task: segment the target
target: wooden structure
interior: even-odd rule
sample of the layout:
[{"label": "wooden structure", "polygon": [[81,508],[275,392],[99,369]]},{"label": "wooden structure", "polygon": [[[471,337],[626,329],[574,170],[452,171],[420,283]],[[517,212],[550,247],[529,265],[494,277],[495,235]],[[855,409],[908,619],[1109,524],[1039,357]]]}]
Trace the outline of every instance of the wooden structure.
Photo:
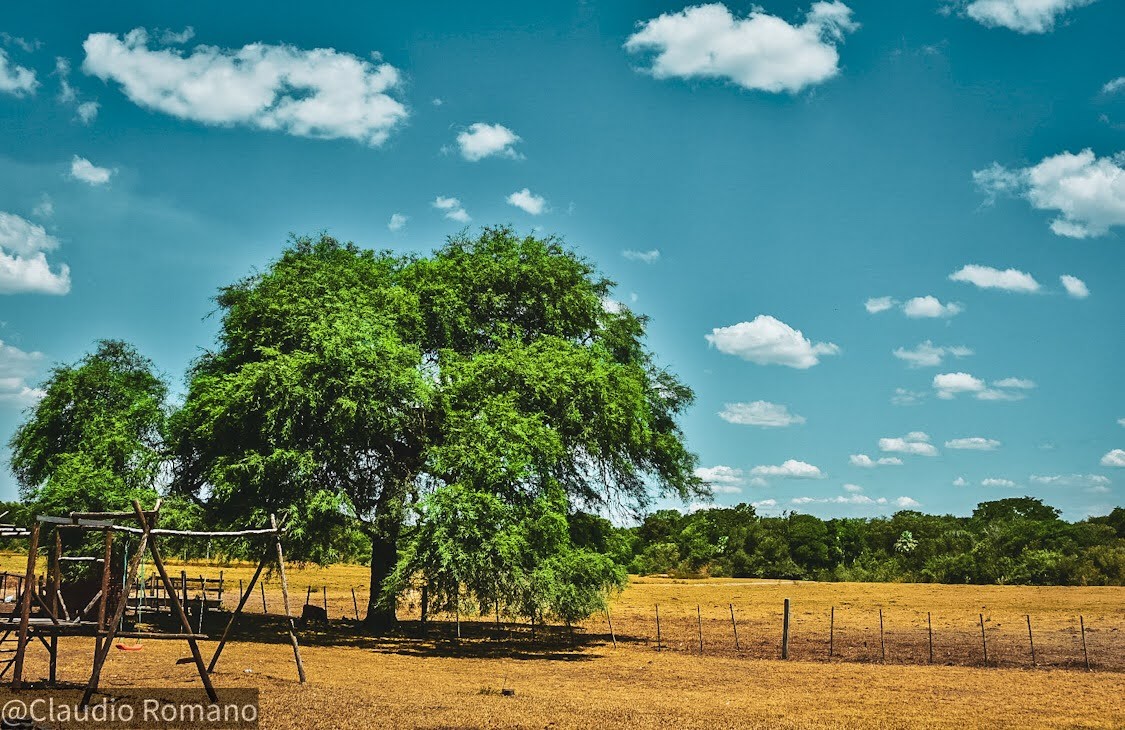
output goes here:
[{"label": "wooden structure", "polygon": [[[19,689],[23,682],[23,669],[27,646],[35,638],[48,649],[50,665],[49,683],[55,685],[59,636],[92,636],[96,638],[92,669],[81,703],[87,706],[99,686],[101,673],[116,638],[186,640],[201,680],[212,703],[218,699],[210,677],[263,569],[276,561],[281,579],[287,627],[301,683],[306,679],[289,605],[281,533],[272,514],[268,528],[213,532],[159,529],[160,501],[148,512],[134,499],[133,512],[71,513],[66,517],[40,516],[25,536],[29,537],[28,560],[18,601],[19,617],[9,616],[4,637],[18,625],[18,642],[14,651],[12,689]],[[158,542],[162,535],[203,539],[263,536],[266,544],[253,576],[229,618],[209,663],[205,665],[199,642],[209,637],[190,625],[184,601],[190,581],[182,571],[178,582],[168,574]],[[123,618],[130,603],[130,587],[136,585],[141,561],[147,554],[158,571],[151,586],[160,593],[181,627],[178,632],[122,630]],[[61,565],[68,561],[90,561],[101,564],[100,587],[80,611],[77,605],[67,607],[61,587]],[[100,557],[62,555],[62,530],[97,531],[104,532],[104,554]],[[114,536],[119,533],[140,537],[123,574],[114,580],[112,561]],[[54,539],[46,576],[36,576],[41,525],[54,526]],[[213,588],[202,577],[197,580],[206,603],[207,592]],[[137,527],[115,523],[119,520],[135,518]],[[215,606],[221,599],[222,581],[220,577]],[[38,611],[32,616],[33,602]]]}]

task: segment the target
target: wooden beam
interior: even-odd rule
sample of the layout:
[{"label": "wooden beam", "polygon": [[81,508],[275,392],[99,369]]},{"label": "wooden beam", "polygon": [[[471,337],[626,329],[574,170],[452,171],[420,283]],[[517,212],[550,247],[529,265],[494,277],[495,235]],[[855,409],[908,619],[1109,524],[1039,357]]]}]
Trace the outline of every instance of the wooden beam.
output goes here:
[{"label": "wooden beam", "polygon": [[13,689],[19,689],[22,682],[23,667],[30,625],[30,610],[31,594],[34,590],[34,574],[37,558],[40,525],[36,522],[32,527],[28,555],[26,571],[23,583],[23,591],[20,604],[20,625],[12,684]]},{"label": "wooden beam", "polygon": [[249,583],[241,594],[240,600],[234,612],[229,619],[207,669],[209,673],[214,672],[217,663],[229,636],[252,593],[253,589],[269,559],[267,551],[260,561]]},{"label": "wooden beam", "polygon": [[270,523],[276,535],[276,549],[278,561],[286,623],[298,670],[299,680],[302,684],[306,682],[306,676],[301,657],[294,624],[290,609],[283,551],[275,515],[270,514]]}]

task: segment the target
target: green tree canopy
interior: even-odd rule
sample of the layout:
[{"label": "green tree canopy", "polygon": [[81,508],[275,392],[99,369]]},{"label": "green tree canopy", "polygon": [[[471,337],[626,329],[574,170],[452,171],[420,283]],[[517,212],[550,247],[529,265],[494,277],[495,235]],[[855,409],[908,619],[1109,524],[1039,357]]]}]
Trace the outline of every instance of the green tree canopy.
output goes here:
[{"label": "green tree canopy", "polygon": [[86,511],[125,509],[135,497],[151,502],[155,494],[155,484],[165,458],[163,451],[167,386],[154,372],[152,363],[124,341],[100,341],[95,352],[75,364],[55,366],[44,385],[46,395],[28,411],[27,418],[10,440],[11,466],[23,496],[37,511],[59,514],[73,510]]},{"label": "green tree canopy", "polygon": [[[427,556],[415,565],[435,580],[444,575],[432,558],[445,517],[471,508],[495,516],[493,541],[511,533],[501,528],[532,514],[563,521],[576,509],[623,505],[641,509],[651,497],[650,488],[685,498],[705,492],[694,474],[695,458],[684,446],[676,418],[692,400],[691,391],[656,363],[643,344],[645,320],[622,308],[611,312],[604,304],[613,284],[554,238],[518,237],[508,228],[485,229],[478,238],[456,237],[430,257],[405,257],[362,250],[326,236],[297,239],[269,268],[219,292],[222,326],[217,347],[192,366],[186,403],[174,419],[179,467],[177,488],[205,497],[216,518],[259,516],[274,510],[286,512],[292,545],[299,557],[322,556],[336,534],[358,522],[371,539],[372,600],[366,621],[371,629],[386,629],[395,619],[386,581],[397,566],[402,527],[412,525],[409,555]],[[563,575],[575,575],[573,545],[565,529],[537,561]],[[529,600],[512,588],[503,599],[512,605]],[[505,558],[512,581],[525,561]],[[560,587],[557,583],[538,592],[537,602]],[[549,610],[562,615],[557,595]]]}]

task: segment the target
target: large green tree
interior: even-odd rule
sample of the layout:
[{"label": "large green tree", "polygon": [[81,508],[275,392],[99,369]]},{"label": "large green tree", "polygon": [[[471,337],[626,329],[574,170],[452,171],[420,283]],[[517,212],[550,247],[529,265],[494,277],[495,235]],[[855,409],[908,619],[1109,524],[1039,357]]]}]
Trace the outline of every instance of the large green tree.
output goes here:
[{"label": "large green tree", "polygon": [[[555,238],[519,237],[509,228],[490,228],[475,238],[457,237],[427,258],[361,250],[326,236],[296,239],[271,267],[219,292],[222,325],[218,345],[192,366],[186,403],[174,419],[181,489],[203,496],[220,519],[284,510],[296,554],[315,558],[338,532],[358,523],[371,539],[371,598],[366,621],[371,630],[385,630],[395,622],[394,605],[385,589],[396,568],[404,525],[415,525],[409,549],[417,568],[447,582],[434,588],[448,593],[449,567],[433,563],[434,542],[421,542],[425,535],[449,534],[433,520],[474,510],[492,516],[496,528],[473,560],[485,565],[498,540],[509,546],[522,544],[512,525],[530,514],[564,519],[576,509],[610,506],[644,507],[654,491],[688,498],[705,490],[693,473],[695,458],[684,446],[676,418],[692,400],[692,392],[656,363],[644,345],[645,320],[622,307],[606,306],[613,284]],[[564,529],[537,562],[554,565],[560,578],[522,602],[565,614],[557,589],[575,569],[572,545]]]},{"label": "large green tree", "polygon": [[75,364],[55,366],[44,384],[45,396],[27,412],[27,418],[10,440],[11,467],[24,497],[36,511],[60,514],[71,510],[92,511],[126,508],[134,497],[151,501],[165,457],[163,450],[167,386],[155,373],[152,363],[123,341],[101,341],[94,352]]}]

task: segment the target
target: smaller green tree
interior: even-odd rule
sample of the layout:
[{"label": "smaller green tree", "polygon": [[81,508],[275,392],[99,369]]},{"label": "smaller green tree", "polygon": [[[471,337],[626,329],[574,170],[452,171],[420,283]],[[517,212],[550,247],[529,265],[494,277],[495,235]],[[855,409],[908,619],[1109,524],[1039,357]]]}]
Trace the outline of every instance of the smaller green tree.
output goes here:
[{"label": "smaller green tree", "polygon": [[44,385],[46,395],[28,411],[27,418],[10,440],[12,470],[23,496],[36,511],[60,514],[70,511],[124,510],[135,497],[151,503],[165,458],[163,450],[167,386],[154,371],[153,364],[126,342],[107,340],[99,342],[95,351],[74,364],[55,367]]}]

